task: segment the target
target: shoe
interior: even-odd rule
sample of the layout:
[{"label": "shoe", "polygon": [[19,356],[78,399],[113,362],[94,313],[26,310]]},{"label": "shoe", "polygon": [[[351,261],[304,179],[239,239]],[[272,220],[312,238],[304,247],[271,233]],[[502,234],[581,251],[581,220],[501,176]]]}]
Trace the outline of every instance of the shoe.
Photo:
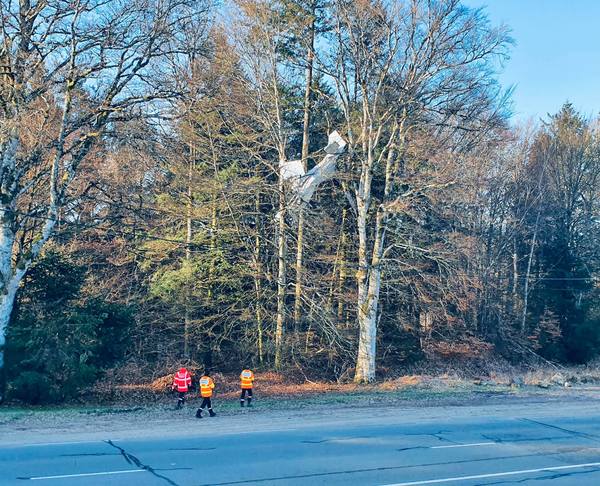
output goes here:
[{"label": "shoe", "polygon": [[213,411],[211,410],[209,411],[210,417],[215,417],[216,415],[217,414]]},{"label": "shoe", "polygon": [[244,405],[244,401],[242,401],[241,400],[240,405],[242,408],[246,405]]},{"label": "shoe", "polygon": [[196,413],[196,418],[202,418],[202,413],[200,409],[198,409]]},{"label": "shoe", "polygon": [[251,399],[248,399],[248,403],[247,405],[248,407],[252,407],[251,400],[253,399],[249,398]]}]

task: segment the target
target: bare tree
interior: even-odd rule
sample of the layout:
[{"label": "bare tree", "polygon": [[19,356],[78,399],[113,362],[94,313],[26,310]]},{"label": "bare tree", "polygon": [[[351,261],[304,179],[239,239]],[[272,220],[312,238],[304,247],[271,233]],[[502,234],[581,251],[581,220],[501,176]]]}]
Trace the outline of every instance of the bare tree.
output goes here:
[{"label": "bare tree", "polygon": [[[303,113],[302,150],[301,158],[304,171],[308,171],[308,163],[310,139],[310,130],[312,103],[313,75],[317,4],[316,0],[311,0],[308,5],[306,14],[307,20],[306,28],[301,30],[301,36],[306,30],[308,35],[305,48],[306,52],[304,61],[305,67],[305,85],[304,90]],[[298,223],[296,257],[295,270],[296,275],[294,309],[294,322],[297,331],[299,327],[302,297],[303,261],[304,233],[304,212],[301,211],[298,218]]]},{"label": "bare tree", "polygon": [[[202,1],[184,0],[134,0],[130,1],[78,0],[73,1],[47,0],[14,2],[2,0],[0,7],[2,27],[0,53],[2,72],[0,91],[0,186],[2,193],[0,204],[0,285],[2,289],[0,300],[0,370],[3,370],[3,347],[17,289],[27,271],[55,230],[60,212],[76,207],[77,197],[70,191],[81,167],[93,150],[102,150],[103,136],[115,123],[158,114],[159,100],[178,95],[169,84],[164,82],[162,64],[166,56],[176,56],[178,52],[178,32],[191,20],[206,16],[208,5]],[[36,236],[22,245],[18,236],[26,228],[34,228]]]},{"label": "bare tree", "polygon": [[491,75],[491,60],[504,53],[508,40],[505,29],[491,29],[480,11],[466,9],[456,0],[425,2],[415,0],[390,4],[378,1],[352,2],[341,0],[335,3],[335,54],[328,64],[328,70],[334,81],[347,124],[351,165],[358,173],[352,187],[359,240],[357,281],[358,287],[357,313],[360,330],[355,376],[357,383],[374,381],[379,297],[389,220],[399,216],[409,199],[452,182],[451,180],[415,185],[410,176],[402,172],[411,131],[426,127],[443,140],[465,150],[474,145],[499,118],[496,103],[498,93]]},{"label": "bare tree", "polygon": [[[278,3],[264,0],[238,0],[240,15],[236,28],[236,32],[242,65],[247,73],[248,90],[255,95],[256,109],[256,119],[266,134],[264,141],[265,152],[274,151],[278,160],[285,161],[288,141],[287,122],[288,107],[285,100],[284,81],[287,73],[283,63],[282,49],[291,28],[277,11]],[[287,226],[285,220],[286,209],[284,179],[279,173],[276,164],[272,164],[273,170],[278,172],[278,202],[276,238],[277,254],[277,309],[275,339],[275,368],[281,367],[283,356],[284,335],[287,317],[286,301],[287,291],[287,249],[286,236]]]}]

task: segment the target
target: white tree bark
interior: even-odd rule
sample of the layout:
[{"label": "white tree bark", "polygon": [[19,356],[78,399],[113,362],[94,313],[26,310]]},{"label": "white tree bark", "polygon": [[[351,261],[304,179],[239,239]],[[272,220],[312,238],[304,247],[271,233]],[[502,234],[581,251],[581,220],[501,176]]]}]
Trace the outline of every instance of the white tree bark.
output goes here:
[{"label": "white tree bark", "polygon": [[[375,380],[376,332],[376,322],[379,295],[378,286],[380,278],[380,268],[372,268],[369,259],[368,224],[369,210],[372,199],[371,187],[372,177],[372,171],[374,163],[372,138],[369,133],[363,143],[363,150],[366,157],[362,165],[359,185],[356,193],[357,225],[359,239],[358,256],[359,268],[356,275],[358,291],[357,308],[357,318],[359,326],[359,341],[354,381],[358,383],[368,383]],[[371,255],[375,256],[375,250]]]},{"label": "white tree bark", "polygon": [[368,261],[367,220],[369,195],[367,200],[361,197],[357,197],[359,244],[358,254],[359,268],[357,273],[358,301],[357,317],[359,328],[359,341],[354,381],[358,383],[368,383],[375,380],[376,370],[376,353],[377,315],[381,274],[378,267],[372,268]]},{"label": "white tree bark", "polygon": [[12,220],[10,208],[2,207],[0,210],[0,281],[1,288],[0,299],[0,370],[2,370],[4,365],[4,348],[6,341],[6,333],[12,310],[18,282],[14,282],[12,275],[12,254],[15,235],[12,226]]},{"label": "white tree bark", "polygon": [[376,350],[377,328],[377,320],[381,278],[381,271],[377,268],[372,268],[368,280],[368,284],[362,283],[359,287],[359,303],[358,322],[360,331],[359,336],[359,342],[355,374],[355,381],[361,383],[369,383],[374,381],[376,377]]},{"label": "white tree bark", "polygon": [[[6,336],[11,315],[18,287],[23,275],[16,275],[9,283],[8,287],[4,289],[7,293],[3,293],[0,297],[0,370],[4,369],[4,349],[6,342]],[[1,389],[0,391],[0,403],[2,400]]]},{"label": "white tree bark", "polygon": [[[374,381],[376,377],[376,347],[378,307],[380,295],[382,273],[381,268],[387,218],[382,204],[378,209],[375,226],[375,233],[370,262],[368,258],[367,223],[368,207],[363,198],[357,198],[359,237],[359,271],[357,272],[358,300],[357,318],[359,326],[359,342],[354,381],[358,383],[369,383]],[[391,152],[388,161],[388,169],[393,156]],[[386,194],[388,189],[386,180]],[[370,201],[370,194],[366,199]]]},{"label": "white tree bark", "polygon": [[279,210],[277,214],[278,222],[277,232],[278,260],[277,299],[277,311],[275,341],[275,367],[277,370],[281,369],[283,358],[283,342],[285,330],[286,316],[286,292],[287,288],[286,267],[287,246],[285,233],[286,229],[285,219],[286,209],[284,189],[284,178],[280,174],[279,183]]},{"label": "white tree bark", "polygon": [[[15,241],[15,235],[13,229],[12,207],[0,207],[0,270],[2,286],[0,296],[0,381],[3,377],[4,369],[4,356],[8,326],[11,316],[18,288],[24,276],[34,260],[38,257],[41,250],[51,236],[56,222],[55,218],[49,217],[44,225],[40,235],[27,254],[21,255],[21,259],[15,262],[13,258],[13,248]],[[3,400],[4,385],[0,382],[0,404]],[[48,213],[55,212],[51,209]]]}]

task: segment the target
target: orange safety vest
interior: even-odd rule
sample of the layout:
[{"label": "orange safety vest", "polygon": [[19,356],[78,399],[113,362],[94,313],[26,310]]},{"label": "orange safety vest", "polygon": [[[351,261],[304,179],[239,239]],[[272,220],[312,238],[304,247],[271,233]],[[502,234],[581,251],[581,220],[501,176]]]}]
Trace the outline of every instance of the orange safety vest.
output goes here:
[{"label": "orange safety vest", "polygon": [[244,389],[252,389],[253,385],[254,377],[254,375],[252,371],[248,369],[244,369],[246,370],[243,370],[240,376],[241,384],[241,388]]},{"label": "orange safety vest", "polygon": [[177,388],[177,392],[187,392],[188,388],[191,384],[191,376],[185,368],[181,368],[174,377],[172,388]]},{"label": "orange safety vest", "polygon": [[202,376],[199,383],[200,385],[200,391],[201,397],[205,398],[209,398],[212,396],[215,385],[213,381],[210,377],[206,376]]}]

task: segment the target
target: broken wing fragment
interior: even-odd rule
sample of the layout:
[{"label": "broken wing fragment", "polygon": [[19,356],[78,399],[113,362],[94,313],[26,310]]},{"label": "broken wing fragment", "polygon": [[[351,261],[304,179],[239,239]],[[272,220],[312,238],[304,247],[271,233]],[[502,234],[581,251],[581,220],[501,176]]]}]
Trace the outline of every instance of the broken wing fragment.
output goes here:
[{"label": "broken wing fragment", "polygon": [[336,171],[336,163],[339,155],[343,153],[346,146],[346,142],[336,130],[328,135],[328,144],[324,150],[326,154],[319,164],[318,164],[309,171],[305,173],[301,160],[284,161],[280,161],[280,176],[289,183],[290,192],[290,196],[288,200],[288,210],[294,211],[300,207],[309,203],[317,187],[322,183],[332,178]]}]

